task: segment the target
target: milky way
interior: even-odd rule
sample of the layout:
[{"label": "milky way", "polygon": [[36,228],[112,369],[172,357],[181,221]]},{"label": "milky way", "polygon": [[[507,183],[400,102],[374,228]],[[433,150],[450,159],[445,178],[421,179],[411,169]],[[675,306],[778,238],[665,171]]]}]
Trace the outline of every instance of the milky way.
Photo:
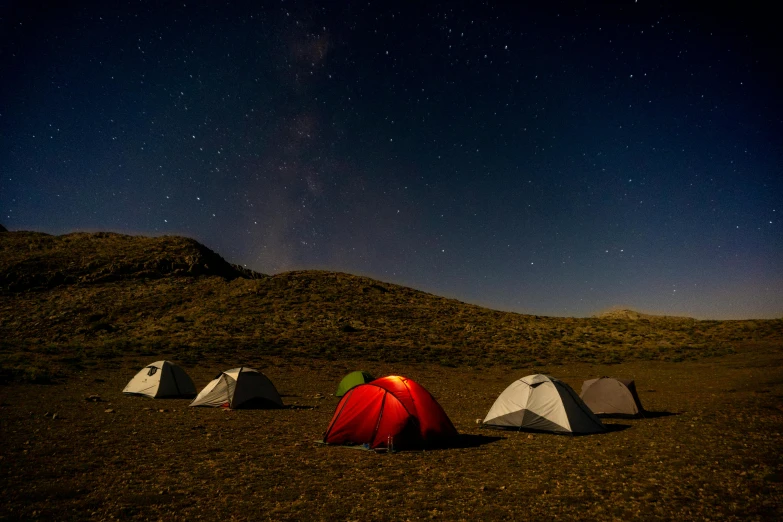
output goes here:
[{"label": "milky way", "polygon": [[618,305],[648,312],[711,318],[780,317],[783,313],[783,120],[778,53],[781,46],[770,14],[745,3],[742,11],[702,10],[684,1],[662,8],[659,2],[548,2],[554,6],[508,7],[425,2],[403,8],[396,3],[300,2],[117,2],[89,2],[68,10],[53,3],[11,2],[0,8],[0,220],[9,229],[59,233],[101,230],[150,235],[177,234],[196,238],[229,260],[268,274],[297,269],[326,269],[360,274],[499,309],[544,315],[587,316]]}]

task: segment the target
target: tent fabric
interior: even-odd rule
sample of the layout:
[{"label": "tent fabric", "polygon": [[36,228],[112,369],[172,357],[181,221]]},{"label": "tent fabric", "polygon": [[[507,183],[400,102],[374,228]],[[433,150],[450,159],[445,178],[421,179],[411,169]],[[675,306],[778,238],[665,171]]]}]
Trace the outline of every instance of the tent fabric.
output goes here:
[{"label": "tent fabric", "polygon": [[270,380],[262,373],[254,369],[246,367],[239,367],[222,372],[206,385],[190,405],[192,407],[198,406],[238,408],[261,407],[282,407],[283,403],[278,392]]},{"label": "tent fabric", "polygon": [[339,384],[335,393],[335,396],[340,397],[344,396],[347,391],[356,386],[370,382],[374,380],[374,377],[365,371],[355,371],[346,375]]},{"label": "tent fabric", "polygon": [[551,376],[539,374],[524,377],[512,383],[501,393],[486,415],[483,423],[488,426],[546,431],[560,433],[586,434],[603,432],[607,429],[567,384]]},{"label": "tent fabric", "polygon": [[637,393],[634,381],[609,377],[603,377],[595,379],[587,380],[583,383],[580,396],[585,403],[594,413],[611,415],[613,414],[634,416],[641,415],[644,411]]},{"label": "tent fabric", "polygon": [[139,395],[154,398],[191,398],[196,395],[196,389],[192,380],[182,368],[168,361],[163,360],[151,363],[138,372],[128,383],[123,390],[124,394]]},{"label": "tent fabric", "polygon": [[372,449],[387,448],[392,444],[395,449],[408,449],[441,445],[457,435],[457,431],[443,409],[426,389],[411,379],[399,376],[387,376],[352,388],[343,397],[338,404],[323,439],[326,444],[366,444]]}]

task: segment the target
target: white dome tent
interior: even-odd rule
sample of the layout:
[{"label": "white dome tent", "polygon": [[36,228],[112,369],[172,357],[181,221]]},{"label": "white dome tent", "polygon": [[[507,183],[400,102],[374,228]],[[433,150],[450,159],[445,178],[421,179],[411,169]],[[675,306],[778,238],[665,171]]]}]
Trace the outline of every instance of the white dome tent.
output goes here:
[{"label": "white dome tent", "polygon": [[135,375],[122,391],[126,394],[139,395],[154,398],[192,398],[197,393],[193,381],[182,368],[168,361],[162,360],[146,366]]},{"label": "white dome tent", "polygon": [[189,406],[227,407],[231,409],[261,407],[269,408],[282,407],[283,403],[278,392],[270,380],[262,373],[254,369],[246,367],[239,367],[222,372],[204,387]]},{"label": "white dome tent", "polygon": [[494,427],[527,429],[559,433],[582,434],[599,433],[607,430],[602,423],[582,401],[569,385],[553,377],[541,374],[536,374],[524,377],[514,382],[501,393],[485,417],[483,424]]}]

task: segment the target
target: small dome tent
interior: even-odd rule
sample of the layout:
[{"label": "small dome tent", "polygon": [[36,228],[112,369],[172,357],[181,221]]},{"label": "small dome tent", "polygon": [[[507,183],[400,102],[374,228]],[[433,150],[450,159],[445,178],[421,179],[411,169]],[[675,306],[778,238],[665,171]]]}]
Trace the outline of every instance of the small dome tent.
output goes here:
[{"label": "small dome tent", "polygon": [[190,405],[191,407],[200,406],[236,408],[267,408],[282,407],[283,403],[276,389],[270,380],[262,373],[254,369],[246,367],[239,367],[222,372],[206,385]]},{"label": "small dome tent", "polygon": [[374,377],[365,371],[355,371],[346,375],[339,384],[335,393],[335,396],[340,397],[344,396],[346,392],[356,386],[370,382],[374,380]]},{"label": "small dome tent", "polygon": [[129,382],[123,390],[123,394],[140,395],[152,398],[192,398],[197,393],[193,381],[182,368],[168,361],[163,360],[151,363],[138,372]]},{"label": "small dome tent", "polygon": [[509,385],[496,400],[483,421],[485,425],[496,427],[528,429],[559,433],[586,434],[603,432],[607,429],[567,384],[553,377],[541,374],[525,376]]},{"label": "small dome tent", "polygon": [[443,409],[426,389],[411,379],[399,376],[388,376],[351,388],[339,402],[322,441],[328,444],[366,444],[372,449],[388,447],[390,441],[395,449],[412,449],[441,445],[457,435],[457,431]]},{"label": "small dome tent", "polygon": [[637,393],[634,381],[608,377],[603,377],[584,381],[582,387],[580,397],[595,414],[622,415],[637,416],[642,414],[644,410]]}]

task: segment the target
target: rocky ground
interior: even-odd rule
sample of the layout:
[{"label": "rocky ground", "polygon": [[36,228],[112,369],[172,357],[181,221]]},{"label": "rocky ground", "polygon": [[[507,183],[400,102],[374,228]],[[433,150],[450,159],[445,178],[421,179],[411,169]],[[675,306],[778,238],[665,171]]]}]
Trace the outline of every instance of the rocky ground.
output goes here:
[{"label": "rocky ground", "polygon": [[[236,410],[189,408],[187,400],[155,400],[121,395],[123,386],[150,357],[118,358],[79,372],[58,385],[17,384],[2,386],[0,520],[139,519],[401,520],[408,519],[481,520],[544,516],[565,519],[780,519],[783,514],[783,353],[750,345],[733,354],[696,362],[637,361],[608,366],[579,363],[515,370],[496,368],[477,370],[437,366],[338,361],[291,365],[282,358],[261,369],[274,381],[288,407],[281,410]],[[455,447],[433,451],[380,454],[317,444],[338,400],[331,395],[343,374],[360,366],[377,375],[404,374],[431,390],[462,434]],[[477,425],[496,397],[512,380],[539,370],[560,377],[578,390],[583,379],[604,375],[635,378],[643,404],[653,414],[641,419],[608,419],[609,433],[580,437],[487,430]],[[187,369],[200,389],[221,369],[256,361],[205,360]],[[101,402],[84,400],[98,394]]]}]

